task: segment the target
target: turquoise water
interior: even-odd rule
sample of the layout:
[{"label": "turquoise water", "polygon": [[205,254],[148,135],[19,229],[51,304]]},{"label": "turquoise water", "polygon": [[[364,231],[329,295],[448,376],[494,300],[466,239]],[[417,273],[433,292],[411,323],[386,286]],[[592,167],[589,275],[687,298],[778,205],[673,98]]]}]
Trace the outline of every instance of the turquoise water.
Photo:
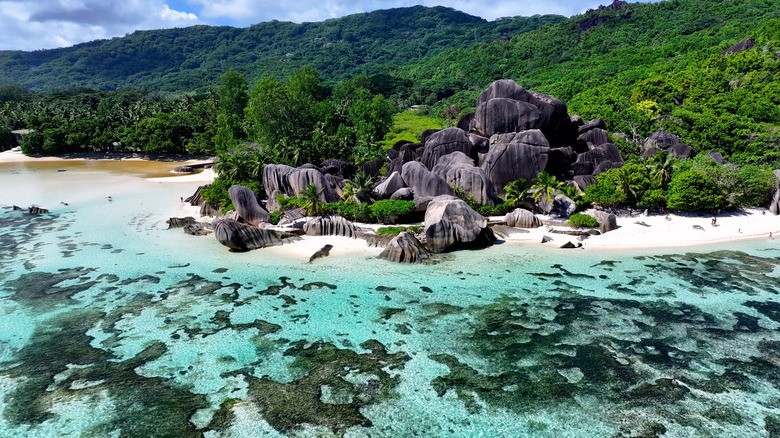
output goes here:
[{"label": "turquoise water", "polygon": [[[524,437],[767,437],[780,435],[780,247],[776,241],[759,241],[719,247],[634,253],[575,252],[510,244],[449,255],[433,266],[402,266],[360,255],[320,259],[311,264],[269,252],[231,253],[210,237],[193,237],[166,227],[165,221],[198,184],[148,182],[104,169],[0,168],[0,308],[0,437],[190,437],[342,436],[351,437]],[[4,207],[37,203],[53,212],[35,217]]]}]

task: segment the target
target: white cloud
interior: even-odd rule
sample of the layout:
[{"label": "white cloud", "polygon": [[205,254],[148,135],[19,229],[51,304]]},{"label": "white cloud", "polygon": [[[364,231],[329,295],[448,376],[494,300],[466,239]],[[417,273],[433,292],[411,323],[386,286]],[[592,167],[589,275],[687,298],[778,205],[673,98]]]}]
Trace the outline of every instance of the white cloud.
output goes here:
[{"label": "white cloud", "polygon": [[11,49],[32,50],[68,46],[83,42],[120,36],[137,30],[154,29],[188,26],[201,23],[196,14],[173,10],[162,0],[133,0],[121,1],[85,0],[10,0],[0,2],[0,29],[3,29],[3,37],[0,41],[0,50]]}]

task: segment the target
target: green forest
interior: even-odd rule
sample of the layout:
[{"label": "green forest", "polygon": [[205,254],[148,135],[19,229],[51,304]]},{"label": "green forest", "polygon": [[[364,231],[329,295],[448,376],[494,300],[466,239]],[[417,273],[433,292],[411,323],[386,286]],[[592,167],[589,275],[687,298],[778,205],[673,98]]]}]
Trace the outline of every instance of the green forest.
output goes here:
[{"label": "green forest", "polygon": [[[0,113],[0,150],[13,146],[12,129],[35,129],[24,139],[23,150],[29,154],[58,154],[87,151],[219,155],[215,199],[234,182],[260,189],[263,165],[275,162],[297,166],[336,158],[357,165],[380,157],[398,140],[417,141],[424,129],[454,126],[461,116],[475,109],[477,95],[496,79],[512,79],[525,88],[555,96],[568,105],[569,115],[603,119],[627,165],[601,174],[585,194],[570,193],[581,204],[698,210],[755,205],[766,202],[775,184],[770,170],[780,168],[780,10],[772,0],[668,0],[657,3],[635,3],[568,18],[554,16],[516,17],[489,22],[446,8],[415,7],[360,14],[319,23],[262,23],[246,29],[199,27],[146,32],[46,52],[0,52]],[[690,161],[663,156],[642,157],[641,141],[659,129],[675,134],[699,155]],[[487,215],[523,202],[523,193],[501,205],[481,210]],[[751,38],[753,47],[726,55],[727,48]],[[718,151],[731,165],[719,166],[706,154]],[[547,180],[533,182],[564,191]],[[697,200],[690,199],[686,190],[701,193]]]}]

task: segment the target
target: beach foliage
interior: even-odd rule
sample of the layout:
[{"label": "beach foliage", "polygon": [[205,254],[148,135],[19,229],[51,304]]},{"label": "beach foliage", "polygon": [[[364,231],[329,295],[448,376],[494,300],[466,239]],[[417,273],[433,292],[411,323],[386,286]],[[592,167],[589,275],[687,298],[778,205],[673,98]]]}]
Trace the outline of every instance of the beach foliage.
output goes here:
[{"label": "beach foliage", "polygon": [[716,210],[726,206],[726,199],[724,196],[724,191],[715,179],[696,169],[690,169],[675,175],[670,182],[667,198],[667,206],[672,209],[676,209],[689,211],[708,210]]},{"label": "beach foliage", "polygon": [[402,218],[407,217],[413,213],[415,209],[415,205],[414,201],[394,200],[380,200],[370,206],[372,216],[377,222],[382,223],[392,217]]},{"label": "beach foliage", "polygon": [[581,214],[575,214],[569,217],[568,224],[573,227],[598,227],[598,221],[593,217],[589,215]]}]

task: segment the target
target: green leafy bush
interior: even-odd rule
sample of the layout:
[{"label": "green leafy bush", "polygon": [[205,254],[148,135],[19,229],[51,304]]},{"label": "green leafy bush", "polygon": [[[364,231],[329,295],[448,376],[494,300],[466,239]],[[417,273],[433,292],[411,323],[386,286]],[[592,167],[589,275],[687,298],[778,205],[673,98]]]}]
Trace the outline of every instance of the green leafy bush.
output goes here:
[{"label": "green leafy bush", "polygon": [[238,181],[227,178],[223,176],[218,176],[210,186],[202,191],[202,196],[206,201],[215,205],[222,211],[226,211],[232,209],[232,202],[228,193],[229,188],[234,185],[241,185],[250,189],[256,193],[259,191],[259,185],[257,182],[249,181]]},{"label": "green leafy bush", "polygon": [[387,219],[393,216],[403,217],[410,215],[413,211],[414,213],[415,205],[414,201],[390,200],[382,200],[370,205],[371,214],[374,219],[379,222],[383,222]]},{"label": "green leafy bush", "polygon": [[478,213],[484,216],[499,216],[504,215],[515,208],[515,203],[511,201],[506,202],[502,203],[492,206],[487,205],[478,207],[476,210]]},{"label": "green leafy bush", "polygon": [[407,230],[405,229],[407,228],[400,226],[390,226],[388,227],[381,227],[377,230],[377,234],[384,235],[396,236],[402,232]]},{"label": "green leafy bush", "polygon": [[670,183],[667,198],[668,208],[690,211],[718,209],[725,206],[726,201],[723,195],[723,191],[716,180],[695,169],[693,169],[674,175]]},{"label": "green leafy bush", "polygon": [[588,215],[582,214],[575,214],[569,217],[568,223],[570,226],[577,227],[586,227],[590,228],[598,226],[598,221],[593,217]]}]

